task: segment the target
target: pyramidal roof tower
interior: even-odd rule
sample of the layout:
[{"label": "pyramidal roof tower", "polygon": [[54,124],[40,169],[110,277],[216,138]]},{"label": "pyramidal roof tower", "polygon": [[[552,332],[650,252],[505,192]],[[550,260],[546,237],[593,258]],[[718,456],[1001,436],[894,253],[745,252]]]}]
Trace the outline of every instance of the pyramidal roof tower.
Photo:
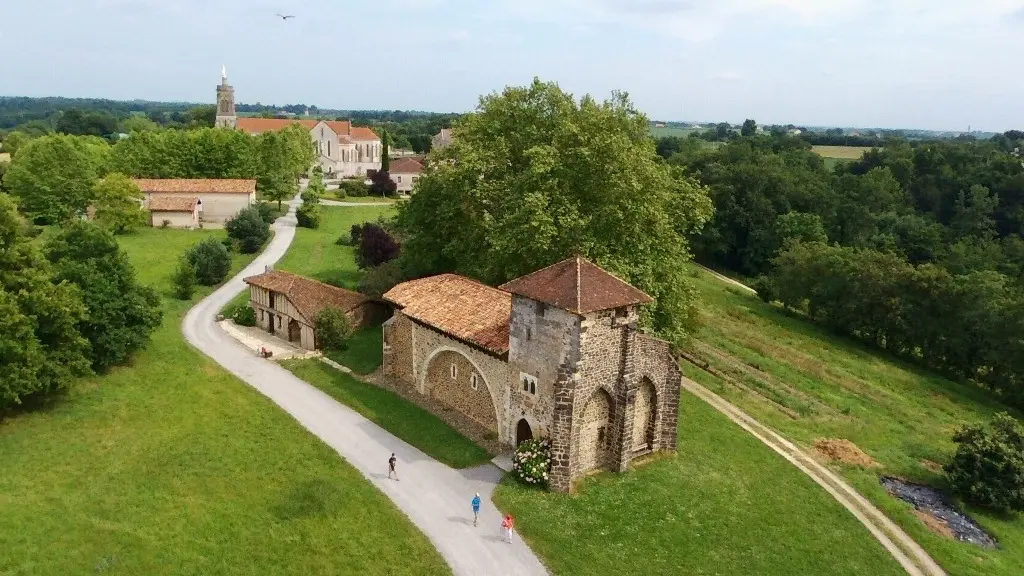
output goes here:
[{"label": "pyramidal roof tower", "polygon": [[237,116],[235,110],[234,89],[227,82],[226,66],[222,65],[221,82],[216,89],[217,98],[216,107],[216,115],[215,126],[219,128],[229,128],[233,129],[237,127]]}]

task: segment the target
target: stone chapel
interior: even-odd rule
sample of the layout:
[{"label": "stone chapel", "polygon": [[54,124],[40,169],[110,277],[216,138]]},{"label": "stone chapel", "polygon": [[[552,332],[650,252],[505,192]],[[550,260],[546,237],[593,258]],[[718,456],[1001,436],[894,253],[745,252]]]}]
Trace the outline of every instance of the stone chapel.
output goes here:
[{"label": "stone chapel", "polygon": [[510,445],[535,437],[549,437],[552,448],[551,489],[570,492],[576,479],[594,470],[626,471],[635,458],[657,451],[676,450],[681,371],[668,343],[637,329],[639,307],[653,302],[653,298],[583,258],[575,256],[495,288],[458,275],[444,274],[405,282],[394,287],[382,297],[394,308],[394,314],[384,325],[384,374],[400,379],[494,432],[501,441]]}]

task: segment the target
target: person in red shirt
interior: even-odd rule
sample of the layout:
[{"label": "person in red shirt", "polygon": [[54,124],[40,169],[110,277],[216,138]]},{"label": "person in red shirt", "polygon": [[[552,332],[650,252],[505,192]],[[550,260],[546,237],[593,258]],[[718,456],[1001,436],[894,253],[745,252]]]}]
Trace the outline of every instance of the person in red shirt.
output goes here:
[{"label": "person in red shirt", "polygon": [[507,514],[504,518],[502,522],[502,527],[505,533],[506,539],[510,544],[512,540],[512,535],[514,527],[514,519],[511,514]]}]

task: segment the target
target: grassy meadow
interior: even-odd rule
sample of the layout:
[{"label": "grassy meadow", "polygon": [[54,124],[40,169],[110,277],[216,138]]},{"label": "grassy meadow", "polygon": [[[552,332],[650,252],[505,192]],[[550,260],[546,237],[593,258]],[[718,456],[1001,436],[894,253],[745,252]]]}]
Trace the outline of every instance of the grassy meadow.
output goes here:
[{"label": "grassy meadow", "polygon": [[625,474],[600,473],[585,480],[575,495],[540,492],[507,479],[496,491],[495,504],[515,515],[517,530],[556,575],[611,576],[634,574],[675,576],[684,574],[785,576],[803,574],[894,576],[903,573],[901,567],[851,514],[802,472],[698,398],[683,391],[680,410],[678,455],[658,458]]},{"label": "grassy meadow", "polygon": [[[451,572],[424,536],[381,494],[354,469],[267,399],[184,342],[179,326],[186,309],[211,290],[203,288],[190,303],[164,298],[164,321],[147,349],[135,357],[131,365],[82,381],[49,408],[13,416],[0,423],[0,571],[4,576],[88,574],[446,574]],[[165,296],[170,290],[169,276],[179,253],[208,235],[223,237],[223,231],[146,230],[120,238],[143,282],[157,286]],[[234,256],[233,274],[240,270],[252,257]]]},{"label": "grassy meadow", "polygon": [[691,270],[700,295],[703,326],[692,345],[694,355],[709,363],[717,376],[684,361],[683,372],[813,453],[815,440],[826,438],[845,439],[855,444],[879,465],[868,468],[836,462],[837,471],[917,540],[952,575],[1016,575],[1024,571],[1024,516],[1004,517],[968,508],[964,509],[1001,542],[1001,550],[987,550],[943,537],[929,530],[906,504],[888,495],[878,482],[881,475],[894,475],[941,488],[945,487],[940,466],[949,461],[955,449],[950,437],[961,424],[985,420],[1004,408],[978,389],[958,384],[830,333],[776,306],[771,306],[695,267]]}]

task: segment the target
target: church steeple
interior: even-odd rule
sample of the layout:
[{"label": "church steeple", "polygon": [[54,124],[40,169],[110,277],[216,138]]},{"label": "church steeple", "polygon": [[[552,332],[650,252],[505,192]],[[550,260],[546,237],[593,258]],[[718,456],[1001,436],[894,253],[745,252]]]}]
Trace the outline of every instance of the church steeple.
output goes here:
[{"label": "church steeple", "polygon": [[227,83],[226,66],[222,66],[221,83],[216,87],[217,97],[216,120],[215,127],[233,128],[237,127],[237,118],[235,110],[234,92],[233,87]]}]

